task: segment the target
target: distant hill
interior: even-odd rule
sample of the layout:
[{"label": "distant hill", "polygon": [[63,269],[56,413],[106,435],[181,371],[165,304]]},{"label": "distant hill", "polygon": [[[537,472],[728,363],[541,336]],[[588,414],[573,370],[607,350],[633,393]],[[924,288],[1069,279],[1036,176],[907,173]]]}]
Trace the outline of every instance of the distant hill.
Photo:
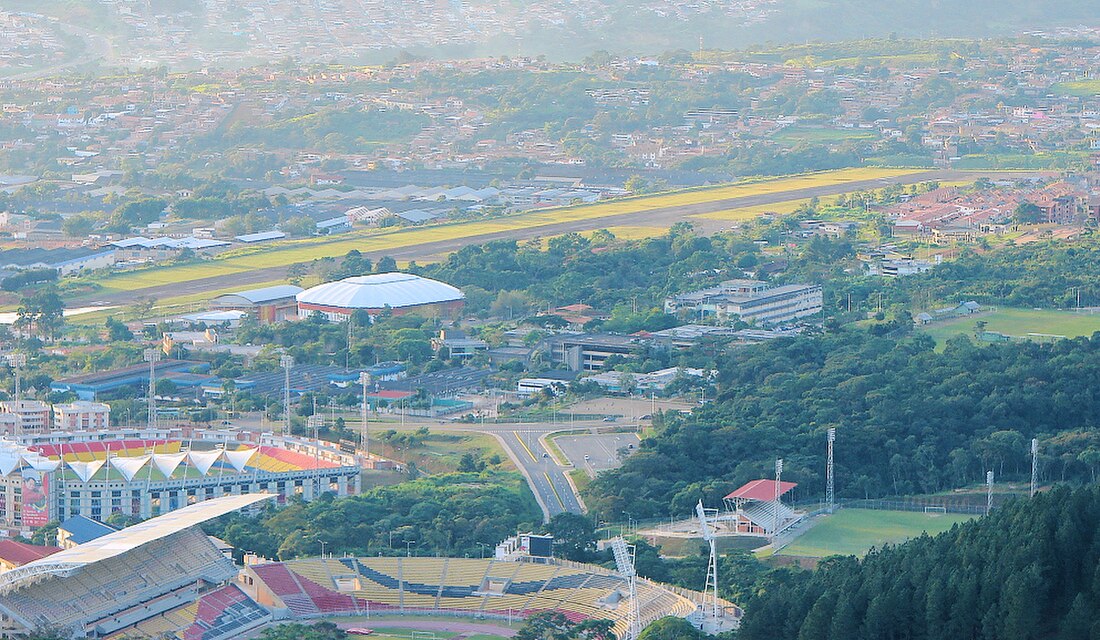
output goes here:
[{"label": "distant hill", "polygon": [[224,66],[277,62],[288,59],[312,62],[383,62],[404,54],[440,57],[535,55],[581,57],[597,50],[653,55],[669,50],[707,48],[750,48],[764,45],[874,37],[974,37],[1001,36],[1095,22],[1095,3],[1089,0],[880,0],[871,4],[863,0],[713,0],[691,4],[657,0],[476,0],[383,2],[364,15],[360,1],[339,0],[323,3],[303,3],[296,0],[240,0],[233,2],[174,0],[106,4],[95,0],[0,0],[0,10],[46,14],[79,29],[110,36],[115,44],[110,61],[130,67],[166,64],[171,67]]}]

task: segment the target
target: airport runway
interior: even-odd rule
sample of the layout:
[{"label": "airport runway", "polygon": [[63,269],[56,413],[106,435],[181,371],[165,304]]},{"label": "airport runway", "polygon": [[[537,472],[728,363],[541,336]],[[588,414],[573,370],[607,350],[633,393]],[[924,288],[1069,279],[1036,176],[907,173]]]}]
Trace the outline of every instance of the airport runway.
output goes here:
[{"label": "airport runway", "polygon": [[[364,251],[364,256],[376,260],[386,255],[399,261],[414,260],[423,263],[458,250],[465,246],[503,239],[523,240],[618,226],[669,226],[680,221],[702,223],[707,221],[691,218],[697,215],[730,209],[771,204],[804,198],[828,196],[862,190],[879,189],[891,183],[910,184],[928,181],[960,180],[995,175],[995,171],[978,172],[970,171],[935,170],[891,178],[883,178],[749,196],[607,216],[598,218],[554,223],[531,228],[504,231],[463,238],[451,239],[380,251]],[[237,287],[241,288],[285,278],[290,264],[127,291],[88,294],[71,299],[69,306],[80,307],[93,303],[98,306],[129,304],[140,298],[169,298]]]}]

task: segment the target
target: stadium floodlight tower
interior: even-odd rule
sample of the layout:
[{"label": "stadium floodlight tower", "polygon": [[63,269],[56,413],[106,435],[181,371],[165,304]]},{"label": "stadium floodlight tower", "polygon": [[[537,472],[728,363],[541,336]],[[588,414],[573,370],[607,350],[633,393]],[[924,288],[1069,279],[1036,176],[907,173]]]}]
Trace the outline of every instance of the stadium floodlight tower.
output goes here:
[{"label": "stadium floodlight tower", "polygon": [[783,467],[783,458],[777,458],[775,465],[774,505],[774,527],[772,532],[773,548],[776,540],[778,540],[781,521],[781,512],[779,506],[779,501],[781,494],[781,479]]},{"label": "stadium floodlight tower", "polygon": [[1036,438],[1031,440],[1031,453],[1032,463],[1030,487],[1030,491],[1029,496],[1032,497],[1037,493],[1038,485],[1038,439]]},{"label": "stadium floodlight tower", "polygon": [[144,350],[143,355],[145,361],[149,363],[148,414],[147,420],[149,428],[156,428],[156,424],[157,418],[155,396],[156,378],[155,374],[156,370],[156,365],[161,359],[162,351],[158,348],[149,348]]},{"label": "stadium floodlight tower", "polygon": [[283,354],[280,358],[280,365],[284,370],[283,411],[284,409],[284,423],[283,436],[289,436],[291,431],[290,400],[290,371],[294,364],[294,360],[292,356]]},{"label": "stadium floodlight tower", "polygon": [[21,398],[21,379],[22,369],[26,366],[27,360],[26,354],[18,353],[11,353],[6,355],[6,359],[8,363],[13,370],[14,378],[14,394],[13,398],[17,403]]},{"label": "stadium floodlight tower", "polygon": [[836,437],[836,428],[829,428],[827,432],[827,456],[826,479],[826,501],[829,514],[834,511],[835,505],[834,463],[834,444]]},{"label": "stadium floodlight tower", "polygon": [[704,616],[710,618],[717,625],[720,613],[717,590],[717,557],[715,532],[711,527],[710,522],[717,519],[718,509],[706,509],[700,499],[695,510],[699,520],[702,537],[709,547],[709,555],[708,566],[704,590]]},{"label": "stadium floodlight tower", "polygon": [[315,413],[307,418],[307,427],[313,437],[314,461],[314,483],[313,498],[316,499],[321,492],[321,480],[319,460],[320,460],[320,442],[319,432],[325,423],[324,415]]},{"label": "stadium floodlight tower", "polygon": [[636,640],[640,632],[640,612],[637,594],[637,578],[635,566],[635,555],[636,549],[635,545],[628,545],[622,536],[618,536],[610,541],[618,572],[627,581],[629,590],[630,608],[628,612],[628,627],[625,640]]},{"label": "stadium floodlight tower", "polygon": [[362,421],[361,443],[366,459],[370,460],[369,447],[368,403],[367,395],[368,391],[368,386],[371,381],[371,374],[362,371],[359,375],[359,381],[362,386],[362,407],[361,405]]},{"label": "stadium floodlight tower", "polygon": [[992,508],[993,496],[994,472],[991,470],[986,473],[987,495],[986,516],[990,513]]}]

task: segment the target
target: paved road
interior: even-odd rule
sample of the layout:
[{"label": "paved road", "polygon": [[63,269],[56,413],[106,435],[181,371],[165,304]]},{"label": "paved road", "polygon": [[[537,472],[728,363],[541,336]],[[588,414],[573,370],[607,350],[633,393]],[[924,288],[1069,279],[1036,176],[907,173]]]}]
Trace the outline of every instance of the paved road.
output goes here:
[{"label": "paved road", "polygon": [[[669,226],[677,221],[691,220],[692,216],[735,208],[772,204],[797,199],[828,196],[860,190],[878,189],[892,183],[909,184],[933,180],[960,180],[992,175],[997,172],[966,172],[946,170],[936,170],[892,178],[884,178],[750,196],[608,216],[594,219],[559,222],[526,229],[504,231],[463,238],[450,239],[382,251],[365,251],[363,255],[375,260],[385,255],[400,261],[413,260],[421,262],[456,251],[465,246],[501,239],[523,240],[624,225],[639,226]],[[235,287],[246,287],[285,278],[290,265],[272,267],[122,292],[91,294],[73,299],[69,306],[84,306],[93,302],[98,305],[129,304],[141,297],[160,298],[182,296]]]},{"label": "paved road", "polygon": [[622,462],[619,451],[632,446],[635,451],[641,443],[636,433],[612,433],[606,434],[565,435],[556,438],[555,442],[572,464],[578,468],[583,468],[592,478],[600,471],[618,467]]},{"label": "paved road", "polygon": [[565,475],[569,468],[559,466],[540,442],[540,436],[550,433],[552,429],[540,428],[531,429],[529,425],[527,430],[493,430],[492,433],[501,439],[527,479],[547,519],[564,512],[583,513],[585,509]]}]

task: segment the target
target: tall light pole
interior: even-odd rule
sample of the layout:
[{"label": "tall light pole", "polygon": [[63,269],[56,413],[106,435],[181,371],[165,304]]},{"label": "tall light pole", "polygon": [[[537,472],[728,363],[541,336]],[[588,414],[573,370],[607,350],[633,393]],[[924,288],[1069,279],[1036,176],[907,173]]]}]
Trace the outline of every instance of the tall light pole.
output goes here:
[{"label": "tall light pole", "polygon": [[280,365],[284,370],[285,377],[284,380],[283,407],[284,413],[284,423],[283,436],[289,436],[291,431],[290,424],[291,417],[290,414],[290,371],[294,364],[293,356],[285,355],[280,356]]},{"label": "tall light pole", "polygon": [[776,460],[775,469],[774,502],[776,503],[774,516],[773,541],[778,539],[778,535],[780,524],[780,515],[779,502],[781,494],[781,478],[783,466],[783,461],[781,458]]},{"label": "tall light pole", "polygon": [[18,353],[11,353],[6,356],[7,361],[13,370],[14,378],[14,399],[17,403],[21,398],[21,373],[27,362],[27,358],[26,354]]},{"label": "tall light pole", "polygon": [[833,512],[835,503],[834,466],[834,444],[836,436],[836,428],[829,428],[827,432],[827,459],[826,478],[827,482],[826,491],[826,501],[829,512]]},{"label": "tall light pole", "polygon": [[362,386],[362,391],[361,416],[362,420],[361,431],[361,445],[368,461],[370,459],[369,448],[368,406],[368,402],[367,398],[368,388],[371,378],[370,374],[362,371],[359,375],[359,381]]},{"label": "tall light pole", "polygon": [[324,416],[315,413],[307,418],[307,425],[312,431],[314,442],[314,500],[321,494],[320,485],[319,449],[320,449],[319,429],[324,423]]},{"label": "tall light pole", "polygon": [[1032,463],[1030,489],[1030,497],[1033,497],[1037,493],[1038,485],[1038,438],[1031,440],[1031,451]]},{"label": "tall light pole", "polygon": [[986,473],[987,493],[987,497],[986,516],[991,512],[993,500],[993,494],[994,472],[991,470]]},{"label": "tall light pole", "polygon": [[150,364],[149,375],[148,407],[147,428],[156,429],[156,412],[155,395],[156,377],[155,375],[156,363],[160,361],[162,353],[159,348],[148,348],[143,351],[144,360]]}]

